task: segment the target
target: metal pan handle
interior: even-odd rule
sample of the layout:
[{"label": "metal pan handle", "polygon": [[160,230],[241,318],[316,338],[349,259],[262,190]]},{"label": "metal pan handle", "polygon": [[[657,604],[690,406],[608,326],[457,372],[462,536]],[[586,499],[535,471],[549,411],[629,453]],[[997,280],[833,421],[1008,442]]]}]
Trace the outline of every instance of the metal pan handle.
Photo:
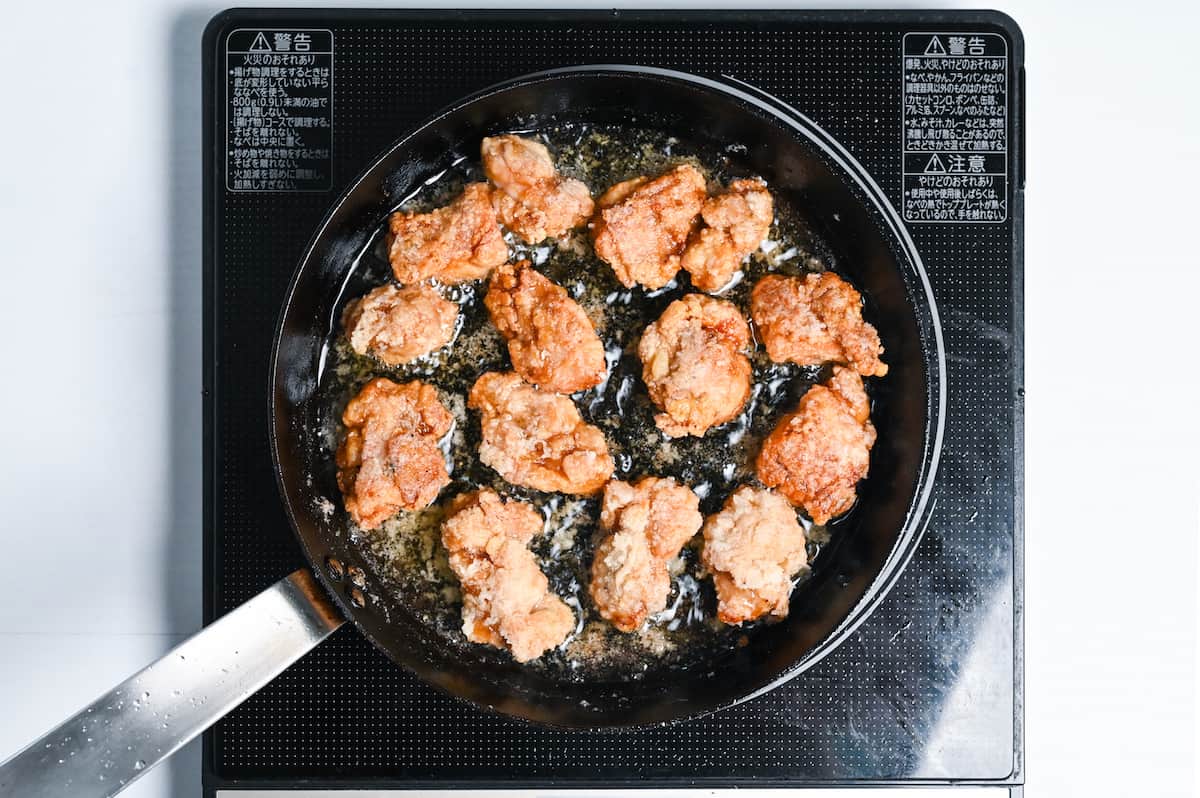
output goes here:
[{"label": "metal pan handle", "polygon": [[0,765],[0,792],[1,796],[95,798],[113,796],[248,698],[338,628],[345,621],[308,570],[302,569],[283,579],[179,645],[160,660],[146,667]]}]

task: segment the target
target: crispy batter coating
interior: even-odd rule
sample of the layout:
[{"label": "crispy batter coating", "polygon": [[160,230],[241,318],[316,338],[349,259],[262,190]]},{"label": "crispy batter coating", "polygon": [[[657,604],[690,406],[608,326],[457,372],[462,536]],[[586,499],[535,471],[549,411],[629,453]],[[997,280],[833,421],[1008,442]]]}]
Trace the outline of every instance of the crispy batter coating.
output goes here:
[{"label": "crispy batter coating", "polygon": [[648,616],[664,610],[670,590],[670,581],[667,564],[699,529],[703,520],[699,510],[699,499],[692,490],[669,478],[646,477],[633,484],[614,480],[606,486],[600,518],[601,528],[607,533],[599,543],[592,564],[590,592],[601,615],[621,631],[629,632],[638,629]]},{"label": "crispy batter coating", "polygon": [[488,178],[499,190],[492,196],[501,222],[528,243],[536,244],[549,237],[557,237],[584,223],[594,212],[594,204],[587,186],[580,181],[559,176],[547,148],[539,142],[512,135],[483,138],[481,149],[483,168]]},{"label": "crispy batter coating", "polygon": [[751,313],[771,359],[777,362],[791,361],[805,366],[829,362],[851,365],[863,376],[885,376],[889,367],[879,359],[884,350],[875,327],[863,320],[861,295],[851,285],[832,272],[821,272],[799,277],[768,275],[755,284],[751,297]]},{"label": "crispy batter coating", "polygon": [[751,179],[734,180],[724,193],[708,198],[704,203],[701,213],[705,226],[693,234],[682,256],[681,265],[691,276],[693,285],[702,291],[715,292],[730,282],[744,259],[756,249],[768,235],[774,216],[773,200],[763,181]]},{"label": "crispy batter coating", "polygon": [[738,624],[770,614],[774,619],[787,616],[793,576],[807,566],[805,535],[793,509],[784,498],[770,491],[743,486],[728,498],[720,512],[710,517],[704,526],[704,545],[702,561],[713,576],[718,596],[718,618],[728,624]]},{"label": "crispy batter coating", "polygon": [[505,265],[493,274],[484,302],[493,323],[506,339],[514,370],[523,378],[545,390],[560,393],[571,393],[595,386],[603,380],[606,372],[604,348],[590,320],[580,306],[562,288],[533,269],[527,260],[513,265]]},{"label": "crispy batter coating", "polygon": [[597,202],[598,214],[594,217],[592,233],[595,253],[612,267],[617,278],[626,288],[639,284],[649,289],[661,288],[673,279],[680,267],[680,257],[706,197],[706,184],[703,176],[694,166],[683,164],[654,179],[641,177],[612,186]]},{"label": "crispy batter coating", "polygon": [[750,341],[748,325],[737,308],[730,302],[697,294],[690,294],[670,304],[660,317],[646,328],[638,348],[643,367],[643,377],[652,400],[663,412],[655,416],[656,425],[668,436],[703,435],[710,427],[724,423],[738,415],[750,394],[751,366],[745,351]]},{"label": "crispy batter coating", "polygon": [[523,381],[514,373],[489,372],[481,376],[470,390],[467,406],[480,412],[482,439],[479,451],[480,460],[513,484],[544,491],[583,495],[595,494],[607,481],[615,468],[603,434],[598,428],[585,423],[569,397],[541,391]]},{"label": "crispy batter coating", "polygon": [[548,580],[539,568],[535,556],[527,547],[528,542],[542,531],[543,519],[531,505],[517,501],[505,502],[490,489],[457,496],[447,505],[447,515],[442,525],[442,540],[449,553],[450,566],[460,581],[463,592],[463,632],[469,640],[509,650],[517,661],[525,662],[536,658],[564,641],[575,625],[574,614],[561,598],[550,592]]},{"label": "crispy batter coating", "polygon": [[651,553],[657,558],[669,560],[677,555],[682,547],[699,531],[703,519],[699,511],[699,497],[688,487],[669,477],[664,478],[648,476],[633,484],[614,480],[606,486],[601,509],[600,526],[607,530],[634,529],[647,538]]},{"label": "crispy batter coating", "polygon": [[342,318],[343,326],[352,349],[359,354],[369,353],[387,365],[401,365],[433,352],[453,340],[459,306],[444,299],[429,285],[398,287],[388,283],[347,304]]},{"label": "crispy batter coating", "polygon": [[757,463],[757,476],[764,484],[776,488],[794,504],[803,508],[815,523],[822,524],[849,509],[856,499],[856,484],[867,475],[870,451],[877,435],[869,419],[869,402],[860,376],[851,368],[835,367],[833,375],[825,384],[813,386],[801,399],[796,411],[782,419],[764,442]]},{"label": "crispy batter coating", "polygon": [[593,560],[590,593],[601,616],[622,632],[632,632],[640,627],[649,615],[660,612],[665,608],[671,585],[667,562],[652,555],[646,536],[630,530],[623,530],[604,536],[597,545]]},{"label": "crispy batter coating", "polygon": [[495,267],[508,261],[508,249],[497,221],[491,198],[491,188],[485,183],[475,183],[467,186],[461,195],[448,205],[426,213],[395,212],[390,216],[387,247],[390,262],[396,279],[403,284],[417,283],[428,278],[435,278],[446,283],[455,283],[484,278]]},{"label": "crispy batter coating", "polygon": [[347,431],[336,453],[337,479],[347,510],[356,524],[366,530],[373,529],[400,510],[415,510],[430,505],[449,480],[445,459],[437,441],[451,429],[453,418],[440,401],[434,387],[419,381],[399,384],[385,378],[377,378],[369,382],[348,404],[341,419]]}]

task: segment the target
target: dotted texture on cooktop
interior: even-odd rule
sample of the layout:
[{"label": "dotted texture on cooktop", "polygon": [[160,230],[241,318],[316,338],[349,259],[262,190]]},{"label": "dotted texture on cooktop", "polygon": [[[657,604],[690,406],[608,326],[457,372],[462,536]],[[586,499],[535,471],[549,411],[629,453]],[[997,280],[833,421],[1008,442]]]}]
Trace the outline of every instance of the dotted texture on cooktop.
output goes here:
[{"label": "dotted texture on cooktop", "polygon": [[[385,658],[352,628],[344,628],[218,724],[209,737],[208,786],[224,784],[450,784],[471,786],[801,783],[850,780],[1005,779],[1013,764],[1014,407],[1019,406],[1012,251],[1012,215],[1001,225],[911,225],[934,287],[948,351],[949,410],[932,520],[916,555],[886,600],[854,635],[813,669],[767,695],[707,718],[665,728],[621,733],[566,732],[536,728],[480,712],[433,691]],[[217,173],[211,308],[212,560],[209,579],[215,616],[225,613],[304,562],[279,504],[268,448],[265,392],[271,333],[287,282],[318,221],[342,187],[396,137],[447,102],[500,80],[540,69],[587,63],[634,63],[740,78],[786,100],[820,124],[860,160],[896,205],[900,189],[900,41],[907,26],[888,24],[673,24],[427,23],[377,17],[339,23],[294,25],[282,15],[252,27],[330,27],[335,37],[333,190],[327,193],[261,194],[224,192]],[[224,118],[214,114],[218,142]],[[217,79],[216,107],[224,102]]]}]

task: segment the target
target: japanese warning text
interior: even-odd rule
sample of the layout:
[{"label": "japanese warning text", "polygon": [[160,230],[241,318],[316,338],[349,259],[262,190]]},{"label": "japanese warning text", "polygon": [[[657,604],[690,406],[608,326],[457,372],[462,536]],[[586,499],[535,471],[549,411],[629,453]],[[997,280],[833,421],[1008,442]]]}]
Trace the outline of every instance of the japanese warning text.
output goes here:
[{"label": "japanese warning text", "polygon": [[226,166],[226,188],[231,191],[318,191],[331,189],[333,38],[329,30],[240,30],[230,33],[226,48],[227,87]]},{"label": "japanese warning text", "polygon": [[1008,114],[1008,45],[998,33],[906,33],[903,38],[903,217],[910,222],[996,223],[1007,219]]}]

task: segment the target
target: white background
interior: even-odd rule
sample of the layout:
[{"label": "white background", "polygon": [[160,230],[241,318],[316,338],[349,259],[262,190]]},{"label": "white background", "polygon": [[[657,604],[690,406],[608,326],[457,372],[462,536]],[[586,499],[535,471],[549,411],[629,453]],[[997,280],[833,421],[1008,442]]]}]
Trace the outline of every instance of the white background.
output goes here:
[{"label": "white background", "polygon": [[[5,419],[0,478],[0,585],[0,758],[6,755],[200,626],[200,34],[218,5],[111,1],[6,4],[0,41],[0,260],[4,265],[0,307],[0,418]],[[1196,5],[1125,1],[1083,4],[1012,2],[1002,6],[1023,26],[1028,52],[1027,319],[1027,794],[1033,798],[1069,795],[1194,795],[1198,497],[1197,364],[1200,102]],[[199,796],[199,750],[194,746],[129,790],[136,796]]]}]

